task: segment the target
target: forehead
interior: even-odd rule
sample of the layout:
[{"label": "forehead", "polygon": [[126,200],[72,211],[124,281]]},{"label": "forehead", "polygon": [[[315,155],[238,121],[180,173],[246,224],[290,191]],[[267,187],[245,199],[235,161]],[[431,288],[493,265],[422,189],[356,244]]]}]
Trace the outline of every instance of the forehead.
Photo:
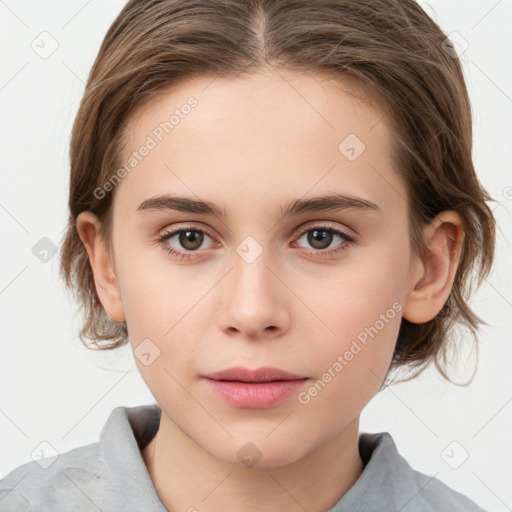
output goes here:
[{"label": "forehead", "polygon": [[391,159],[391,135],[387,120],[381,109],[353,84],[323,75],[279,70],[235,78],[201,77],[186,81],[161,94],[132,115],[125,131],[128,151],[124,156],[124,163],[143,146],[151,147],[122,180],[116,193],[130,199],[132,211],[151,194],[168,192],[193,195],[220,203],[229,210],[228,201],[240,200],[239,206],[250,204],[264,208],[272,201],[280,204],[288,199],[323,193],[328,191],[363,196],[386,207],[397,206],[397,200],[406,202],[405,189],[394,168]]}]

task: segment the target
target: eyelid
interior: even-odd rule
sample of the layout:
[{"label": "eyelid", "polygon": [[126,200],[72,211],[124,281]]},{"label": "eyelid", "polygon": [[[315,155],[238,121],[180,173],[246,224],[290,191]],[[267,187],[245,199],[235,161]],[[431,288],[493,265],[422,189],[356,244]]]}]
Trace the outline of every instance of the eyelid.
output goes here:
[{"label": "eyelid", "polygon": [[334,224],[329,221],[324,221],[318,220],[316,221],[312,221],[304,226],[300,227],[298,232],[300,236],[309,231],[313,229],[322,229],[322,228],[341,232],[347,236],[356,239],[358,235],[353,229],[346,228],[338,225],[339,224]]},{"label": "eyelid", "polygon": [[[161,240],[164,236],[168,240],[183,231],[188,231],[186,230],[202,232],[209,236],[213,240],[218,243],[211,229],[203,225],[195,223],[185,223],[183,224],[174,225],[171,227],[163,229],[158,236],[158,240]],[[191,253],[200,251],[187,251]]]},{"label": "eyelid", "polygon": [[186,222],[182,223],[177,223],[159,230],[160,235],[171,234],[175,234],[181,231],[192,230],[201,231],[207,234],[211,237],[213,237],[212,230],[208,227],[200,223],[190,222]]}]

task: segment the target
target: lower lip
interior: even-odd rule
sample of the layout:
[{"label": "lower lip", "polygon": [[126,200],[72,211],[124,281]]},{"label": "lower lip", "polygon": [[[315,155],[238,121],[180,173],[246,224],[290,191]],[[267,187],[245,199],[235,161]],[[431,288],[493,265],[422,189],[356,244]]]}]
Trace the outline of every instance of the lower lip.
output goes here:
[{"label": "lower lip", "polygon": [[287,380],[256,383],[249,383],[237,381],[219,381],[206,378],[206,380],[216,394],[223,398],[226,402],[233,406],[241,408],[258,409],[269,408],[278,404],[288,397],[296,393],[304,384],[308,379]]}]

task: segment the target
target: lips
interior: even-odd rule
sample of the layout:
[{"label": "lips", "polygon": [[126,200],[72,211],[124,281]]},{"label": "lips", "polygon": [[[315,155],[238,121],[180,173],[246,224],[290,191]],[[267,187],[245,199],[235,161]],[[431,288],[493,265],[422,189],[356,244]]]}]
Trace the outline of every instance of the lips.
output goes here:
[{"label": "lips", "polygon": [[234,407],[252,409],[263,409],[275,406],[300,390],[310,378],[290,373],[277,368],[267,367],[252,369],[241,367],[236,367],[208,374],[204,378],[210,389],[225,402]]},{"label": "lips", "polygon": [[263,367],[256,369],[251,369],[243,367],[234,367],[229,369],[205,375],[206,378],[219,381],[235,381],[253,383],[303,379],[308,378],[303,376],[293,374],[277,368],[271,367]]}]

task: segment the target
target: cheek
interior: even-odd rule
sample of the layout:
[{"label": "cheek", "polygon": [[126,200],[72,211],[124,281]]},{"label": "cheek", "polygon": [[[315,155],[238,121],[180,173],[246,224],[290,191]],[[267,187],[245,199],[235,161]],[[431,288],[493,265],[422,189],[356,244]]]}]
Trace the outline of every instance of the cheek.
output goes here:
[{"label": "cheek", "polygon": [[298,401],[304,408],[310,418],[324,418],[330,422],[333,432],[342,425],[357,416],[376,393],[389,367],[400,325],[400,305],[395,303],[395,308],[391,307],[384,314],[387,321],[379,319],[379,322],[354,325],[360,321],[347,316],[345,324],[340,313],[337,325],[339,332],[355,331],[356,335],[339,336],[335,339],[317,344],[312,363],[317,372],[310,386],[298,395]]},{"label": "cheek", "polygon": [[162,389],[167,393],[177,385],[172,376],[185,384],[186,372],[194,368],[194,362],[196,347],[203,334],[204,325],[210,325],[207,320],[213,313],[207,296],[214,280],[202,276],[190,266],[188,271],[183,267],[174,267],[165,261],[165,255],[160,257],[158,264],[148,265],[146,257],[133,251],[128,258],[120,259],[117,270],[131,347],[134,353],[134,359],[143,378],[152,392],[158,394]]},{"label": "cheek", "polygon": [[205,292],[206,285],[195,282],[193,275],[165,260],[165,252],[156,246],[143,250],[135,248],[125,257],[120,257],[116,265],[121,291],[121,297],[130,333],[139,337],[147,337],[165,340],[171,333],[180,320]]},{"label": "cheek", "polygon": [[[308,324],[311,329],[309,339],[315,339],[314,366],[318,371],[316,378],[320,380],[312,391],[312,397],[305,396],[304,402],[330,403],[343,406],[345,411],[362,407],[376,392],[391,362],[401,322],[403,306],[404,263],[391,258],[379,258],[380,265],[368,265],[368,261],[362,261],[357,264],[338,267],[330,276],[328,281],[310,283],[299,292],[306,298],[310,310],[315,313]],[[323,397],[317,399],[315,393]]]},{"label": "cheek", "polygon": [[343,350],[345,345],[355,338],[363,343],[371,337],[380,341],[377,350],[384,352],[394,344],[398,332],[403,304],[405,276],[402,263],[396,260],[392,264],[370,265],[365,262],[360,262],[354,265],[348,262],[330,272],[328,279],[302,281],[302,286],[297,287],[297,295],[303,298],[308,307],[311,326],[316,325],[316,337],[325,341],[326,346],[335,346],[337,350]]}]

